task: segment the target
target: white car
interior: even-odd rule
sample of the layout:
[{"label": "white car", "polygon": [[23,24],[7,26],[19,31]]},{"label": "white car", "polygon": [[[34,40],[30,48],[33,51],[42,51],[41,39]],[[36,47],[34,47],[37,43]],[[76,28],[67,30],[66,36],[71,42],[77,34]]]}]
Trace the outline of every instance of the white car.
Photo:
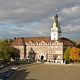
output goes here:
[{"label": "white car", "polygon": [[4,66],[5,65],[0,64],[0,68],[1,70]]},{"label": "white car", "polygon": [[19,69],[19,67],[12,67],[11,69],[15,70]]}]

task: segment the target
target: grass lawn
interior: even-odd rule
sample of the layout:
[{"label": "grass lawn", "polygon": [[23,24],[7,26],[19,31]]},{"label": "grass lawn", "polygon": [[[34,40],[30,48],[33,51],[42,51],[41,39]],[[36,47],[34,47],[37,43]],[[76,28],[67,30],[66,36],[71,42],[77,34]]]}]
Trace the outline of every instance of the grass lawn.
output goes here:
[{"label": "grass lawn", "polygon": [[80,80],[80,66],[72,66],[58,65],[43,64],[37,64],[35,65],[30,66],[23,68],[23,70],[19,73],[21,74],[18,74],[14,80]]}]

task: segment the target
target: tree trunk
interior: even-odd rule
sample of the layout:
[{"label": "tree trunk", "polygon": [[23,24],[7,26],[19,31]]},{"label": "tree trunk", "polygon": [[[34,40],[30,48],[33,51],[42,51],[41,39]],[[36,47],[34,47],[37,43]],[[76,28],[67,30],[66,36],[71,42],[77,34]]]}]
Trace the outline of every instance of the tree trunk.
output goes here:
[{"label": "tree trunk", "polygon": [[69,62],[70,64],[70,60],[69,58]]},{"label": "tree trunk", "polygon": [[78,64],[78,59],[77,62]]},{"label": "tree trunk", "polygon": [[75,59],[74,62],[75,64]]}]

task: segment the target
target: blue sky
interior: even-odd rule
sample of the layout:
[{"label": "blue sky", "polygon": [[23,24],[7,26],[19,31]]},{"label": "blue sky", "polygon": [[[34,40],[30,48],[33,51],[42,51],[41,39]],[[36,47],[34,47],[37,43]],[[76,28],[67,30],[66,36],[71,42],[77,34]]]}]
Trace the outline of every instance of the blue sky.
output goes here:
[{"label": "blue sky", "polygon": [[2,40],[6,38],[11,38],[13,39],[15,37],[33,37],[38,36],[36,37],[44,35],[45,36],[50,36],[50,32],[52,25],[52,24],[54,20],[53,18],[55,13],[55,10],[57,7],[58,11],[59,19],[60,25],[62,29],[62,37],[64,37],[68,38],[72,40],[79,40],[80,42],[80,36],[79,38],[80,32],[80,0],[64,0],[66,1],[62,0],[0,0],[0,40]]}]

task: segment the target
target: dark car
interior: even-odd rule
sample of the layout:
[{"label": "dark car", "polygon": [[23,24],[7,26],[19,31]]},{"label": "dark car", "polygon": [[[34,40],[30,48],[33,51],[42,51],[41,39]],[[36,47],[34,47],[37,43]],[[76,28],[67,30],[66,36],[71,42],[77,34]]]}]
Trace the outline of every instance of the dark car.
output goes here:
[{"label": "dark car", "polygon": [[1,75],[0,73],[0,80],[4,80],[4,79]]},{"label": "dark car", "polygon": [[1,75],[3,76],[1,77],[5,78],[10,76],[11,72],[9,71],[7,71]]},{"label": "dark car", "polygon": [[15,62],[16,65],[20,65],[20,62]]},{"label": "dark car", "polygon": [[14,62],[8,62],[7,65],[14,65]]},{"label": "dark car", "polygon": [[10,74],[14,73],[16,71],[10,68],[9,70],[8,68],[8,72],[10,72]]}]

